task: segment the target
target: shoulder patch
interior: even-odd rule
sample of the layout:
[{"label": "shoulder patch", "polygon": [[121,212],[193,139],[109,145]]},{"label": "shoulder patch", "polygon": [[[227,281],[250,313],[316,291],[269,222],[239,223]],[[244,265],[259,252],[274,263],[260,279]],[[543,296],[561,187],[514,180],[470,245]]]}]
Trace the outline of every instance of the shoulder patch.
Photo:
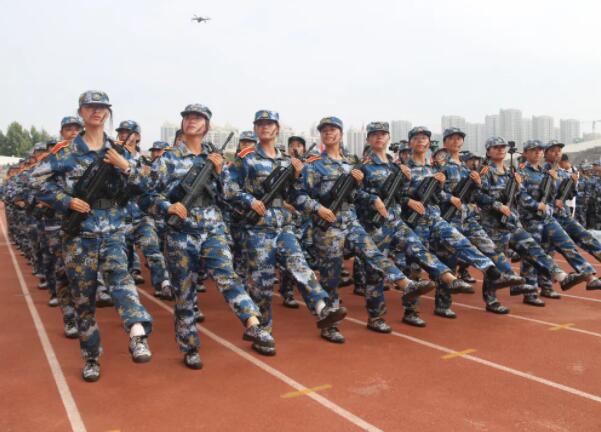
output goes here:
[{"label": "shoulder patch", "polygon": [[58,143],[51,149],[50,153],[55,154],[59,152],[62,149],[69,146],[70,142],[71,141],[66,140]]},{"label": "shoulder patch", "polygon": [[316,155],[308,158],[305,162],[308,163],[312,163],[316,161],[321,159],[321,156],[317,155]]},{"label": "shoulder patch", "polygon": [[251,146],[252,147],[248,147],[240,151],[237,156],[241,158],[243,158],[247,156],[249,154],[255,152],[255,147]]}]

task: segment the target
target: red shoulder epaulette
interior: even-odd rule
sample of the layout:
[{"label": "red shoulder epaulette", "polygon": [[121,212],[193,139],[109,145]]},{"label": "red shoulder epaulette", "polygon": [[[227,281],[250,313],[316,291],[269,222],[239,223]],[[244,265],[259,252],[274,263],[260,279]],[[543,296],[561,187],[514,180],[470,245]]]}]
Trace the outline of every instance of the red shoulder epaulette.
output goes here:
[{"label": "red shoulder epaulette", "polygon": [[249,154],[255,151],[255,147],[248,147],[242,150],[238,153],[238,157],[243,158],[247,156]]},{"label": "red shoulder epaulette", "polygon": [[321,157],[320,155],[316,155],[308,158],[305,162],[307,163],[311,163],[313,162],[321,159]]},{"label": "red shoulder epaulette", "polygon": [[70,144],[70,141],[66,140],[58,143],[52,148],[50,152],[53,154],[55,154],[62,149],[66,147]]}]

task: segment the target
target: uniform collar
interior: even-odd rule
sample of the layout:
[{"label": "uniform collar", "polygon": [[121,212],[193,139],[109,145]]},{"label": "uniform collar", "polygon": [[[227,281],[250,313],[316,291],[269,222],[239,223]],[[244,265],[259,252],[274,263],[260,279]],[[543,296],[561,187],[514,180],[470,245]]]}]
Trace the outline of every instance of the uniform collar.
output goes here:
[{"label": "uniform collar", "polygon": [[284,158],[282,154],[277,148],[276,146],[275,151],[275,157],[271,157],[265,154],[263,148],[259,142],[255,147],[256,149],[256,153],[265,159],[280,160]]},{"label": "uniform collar", "polygon": [[[84,139],[84,135],[79,135],[72,141],[75,146],[78,152],[83,153],[94,152],[88,146]],[[104,134],[104,144],[102,148],[99,150],[106,149],[107,149],[111,147],[111,145],[106,134]]]},{"label": "uniform collar", "polygon": [[526,161],[525,166],[526,169],[529,169],[533,171],[538,171],[536,172],[542,171],[542,167],[536,167],[533,165],[528,161]]},{"label": "uniform collar", "polygon": [[186,145],[184,141],[180,141],[175,147],[180,153],[182,157],[196,157],[204,154],[204,150],[201,144],[201,154],[197,155],[191,152]]},{"label": "uniform collar", "polygon": [[374,164],[379,165],[385,165],[392,162],[392,158],[388,155],[386,155],[386,159],[384,162],[374,151],[370,150],[367,155],[367,156]]}]

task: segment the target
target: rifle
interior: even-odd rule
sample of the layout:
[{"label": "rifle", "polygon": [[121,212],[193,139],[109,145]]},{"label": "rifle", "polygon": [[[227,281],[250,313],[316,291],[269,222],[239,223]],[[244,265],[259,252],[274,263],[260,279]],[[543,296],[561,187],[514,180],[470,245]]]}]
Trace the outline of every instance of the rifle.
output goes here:
[{"label": "rifle", "polygon": [[[462,203],[470,203],[473,194],[477,188],[476,184],[469,175],[461,180],[455,187],[452,193],[452,195],[460,199]],[[446,209],[442,216],[444,220],[450,221],[454,217],[456,212],[459,209],[452,204],[450,204]],[[480,176],[486,173],[487,169],[485,166],[480,172]]]},{"label": "rifle", "polygon": [[[518,184],[515,177],[515,168],[513,162],[513,156],[516,151],[515,148],[515,141],[508,141],[510,157],[510,178],[505,188],[504,195],[506,201],[504,204],[511,210],[515,202],[516,197],[518,190]],[[501,217],[501,224],[506,225],[509,220],[509,216],[503,215]]]},{"label": "rifle", "polygon": [[[349,174],[344,174],[338,177],[328,194],[328,196],[322,200],[320,200],[322,205],[323,205],[336,214],[344,202],[348,200],[349,197],[356,187],[356,182],[349,171]],[[325,231],[332,224],[321,217],[316,217],[314,221],[315,226]],[[355,164],[352,169],[361,169],[362,165],[360,164]]]},{"label": "rifle", "polygon": [[[416,198],[421,201],[425,208],[440,190],[440,183],[432,176],[423,178],[415,193]],[[421,216],[417,212],[411,209],[411,214],[407,217],[406,222],[410,224],[414,224],[418,216]]]},{"label": "rifle", "polygon": [[[104,162],[102,158],[98,158],[96,161],[89,165],[77,183],[74,188],[74,197],[82,200],[92,206],[92,203],[100,199],[105,198],[106,193],[105,186],[110,177],[114,175],[115,170],[114,166],[108,163]],[[88,217],[88,214],[74,211],[70,211],[62,227],[65,234],[72,237],[76,236],[80,231],[82,222]],[[124,154],[124,149],[109,138],[112,148],[122,155]]]},{"label": "rifle", "polygon": [[[207,189],[209,181],[215,172],[215,167],[210,161],[206,161],[202,166],[193,165],[184,177],[178,186],[179,189],[184,192],[183,198],[179,202],[187,208]],[[177,215],[173,214],[168,217],[167,224],[170,226],[177,229],[182,222],[182,220]],[[232,131],[228,136],[223,145],[216,152],[221,154],[234,135]]]},{"label": "rifle", "polygon": [[[277,166],[262,183],[262,187],[265,192],[259,201],[262,201],[266,208],[267,208],[280,193],[293,177],[294,173],[294,168],[291,163],[288,167],[284,168],[280,166]],[[262,217],[252,209],[247,211],[244,217],[247,222],[251,224],[257,224]],[[299,158],[303,161],[306,157],[316,145],[314,142],[311,147]]]},{"label": "rifle", "polygon": [[[383,198],[383,202],[386,209],[388,209],[395,200],[404,180],[404,176],[400,168],[398,168],[395,163],[396,170],[388,176],[381,188],[380,198]],[[380,213],[376,212],[370,220],[371,224],[379,226],[384,222],[384,217]]]},{"label": "rifle", "polygon": [[[546,203],[549,199],[551,197],[551,193],[553,189],[554,181],[551,175],[547,172],[544,177],[540,184],[541,198],[541,202]],[[556,169],[556,163],[554,163],[551,169]],[[544,215],[544,213],[539,210],[538,213],[540,215]]]},{"label": "rifle", "polygon": [[567,199],[571,198],[575,192],[575,183],[571,175],[568,177],[563,179],[558,188],[557,199],[563,202]]}]

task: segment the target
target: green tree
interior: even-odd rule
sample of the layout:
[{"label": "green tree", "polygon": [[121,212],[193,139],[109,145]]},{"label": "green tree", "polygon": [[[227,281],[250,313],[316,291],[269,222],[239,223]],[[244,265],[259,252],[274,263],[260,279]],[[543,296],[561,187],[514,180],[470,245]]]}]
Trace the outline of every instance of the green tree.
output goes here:
[{"label": "green tree", "polygon": [[0,155],[9,155],[5,152],[7,145],[8,147],[8,140],[7,138],[1,130],[0,131]]},{"label": "green tree", "polygon": [[4,155],[11,156],[21,156],[25,154],[27,150],[32,146],[29,132],[25,129],[17,122],[13,122],[7,127],[6,138],[7,142],[5,148],[3,149]]}]

